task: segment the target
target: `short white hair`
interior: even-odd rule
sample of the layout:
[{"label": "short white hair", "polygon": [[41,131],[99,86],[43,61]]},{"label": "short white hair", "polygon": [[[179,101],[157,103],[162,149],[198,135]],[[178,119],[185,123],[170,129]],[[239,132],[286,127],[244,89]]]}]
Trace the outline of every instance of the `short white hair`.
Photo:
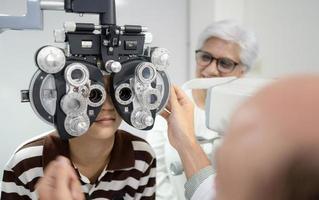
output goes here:
[{"label": "short white hair", "polygon": [[234,42],[240,46],[240,55],[241,63],[246,66],[248,70],[252,67],[254,63],[257,58],[259,49],[256,37],[254,32],[247,30],[240,26],[238,22],[233,20],[221,20],[223,21],[218,21],[206,27],[199,37],[197,48],[198,49],[202,48],[207,40],[213,37],[228,41]]}]

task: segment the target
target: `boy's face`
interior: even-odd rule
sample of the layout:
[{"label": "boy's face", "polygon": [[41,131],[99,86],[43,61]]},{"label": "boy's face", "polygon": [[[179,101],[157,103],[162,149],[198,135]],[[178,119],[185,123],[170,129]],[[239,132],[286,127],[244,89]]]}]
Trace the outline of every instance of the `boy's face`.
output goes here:
[{"label": "boy's face", "polygon": [[122,120],[118,113],[117,112],[112,102],[109,92],[110,77],[108,76],[104,76],[105,87],[107,96],[105,101],[98,116],[97,116],[96,120],[89,129],[87,134],[91,134],[89,135],[100,139],[106,139],[112,137],[118,128]]}]

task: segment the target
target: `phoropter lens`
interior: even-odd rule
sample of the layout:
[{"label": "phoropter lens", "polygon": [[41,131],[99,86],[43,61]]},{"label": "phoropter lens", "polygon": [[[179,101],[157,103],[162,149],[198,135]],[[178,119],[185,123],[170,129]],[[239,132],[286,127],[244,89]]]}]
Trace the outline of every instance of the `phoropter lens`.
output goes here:
[{"label": "phoropter lens", "polygon": [[149,100],[150,104],[155,104],[158,100],[157,96],[153,94],[151,94]]},{"label": "phoropter lens", "polygon": [[161,92],[157,89],[149,89],[142,95],[143,97],[142,102],[143,100],[143,105],[147,107],[148,109],[152,110],[157,109],[161,102]]},{"label": "phoropter lens", "polygon": [[144,68],[142,72],[142,75],[144,79],[149,79],[151,75],[151,72],[149,68]]},{"label": "phoropter lens", "polygon": [[120,99],[124,101],[128,101],[132,96],[132,92],[130,88],[124,88],[120,90],[119,95]]},{"label": "phoropter lens", "polygon": [[72,71],[71,74],[71,78],[76,81],[79,82],[83,79],[84,74],[83,73],[80,69],[76,69]]},{"label": "phoropter lens", "polygon": [[91,90],[89,98],[91,102],[96,103],[98,103],[103,97],[103,95],[101,91],[102,90],[94,89],[92,90]]},{"label": "phoropter lens", "polygon": [[156,70],[153,64],[148,62],[142,62],[137,66],[136,71],[136,73],[135,73],[138,80],[140,82],[144,84],[148,84],[152,82],[156,79]]},{"label": "phoropter lens", "polygon": [[115,98],[117,102],[123,105],[127,105],[131,103],[133,100],[134,95],[132,90],[130,84],[126,83],[123,83],[116,88],[115,93]]},{"label": "phoropter lens", "polygon": [[90,92],[88,104],[93,107],[97,107],[102,105],[105,101],[106,97],[106,93],[104,87],[102,85],[98,84],[94,84],[90,86]]},{"label": "phoropter lens", "polygon": [[89,72],[87,68],[84,64],[80,63],[73,63],[69,65],[68,65],[66,69],[65,70],[65,80],[70,84],[76,87],[80,87],[83,86],[88,83],[89,79]]}]

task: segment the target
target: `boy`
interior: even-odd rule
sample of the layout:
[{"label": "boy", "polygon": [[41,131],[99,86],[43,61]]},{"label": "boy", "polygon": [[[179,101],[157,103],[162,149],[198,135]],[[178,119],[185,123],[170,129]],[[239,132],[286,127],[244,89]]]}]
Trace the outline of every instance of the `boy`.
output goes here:
[{"label": "boy", "polygon": [[[118,129],[121,122],[121,118],[116,111],[109,96],[108,96],[105,101],[101,110],[96,120],[85,134],[67,141],[61,140],[56,132],[54,132],[32,141],[22,146],[12,157],[6,166],[4,172],[2,186],[1,199],[37,199],[37,195],[35,190],[35,186],[38,181],[43,175],[44,170],[57,156],[61,155],[69,159],[76,173],[81,184],[82,189],[87,199],[94,199],[98,198],[109,199],[155,199],[156,171],[156,160],[153,152],[150,146],[143,140],[128,133]],[[105,84],[106,90],[110,82],[109,77],[105,76]]]}]

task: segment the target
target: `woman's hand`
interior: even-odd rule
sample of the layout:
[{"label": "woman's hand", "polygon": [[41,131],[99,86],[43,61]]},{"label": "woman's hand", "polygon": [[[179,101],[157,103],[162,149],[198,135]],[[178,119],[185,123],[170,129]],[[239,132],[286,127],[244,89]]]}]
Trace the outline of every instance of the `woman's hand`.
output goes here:
[{"label": "woman's hand", "polygon": [[82,191],[81,185],[75,172],[68,159],[64,157],[60,156],[58,158],[50,163],[49,164],[44,173],[44,175],[38,182],[36,186],[36,190],[40,199],[43,200],[85,200],[84,195]]},{"label": "woman's hand", "polygon": [[177,151],[182,161],[185,174],[187,178],[191,177],[200,170],[210,165],[210,162],[208,158],[205,153],[197,142],[195,135],[194,128],[194,105],[184,92],[177,86],[173,86],[171,89],[171,95],[168,104],[166,108],[169,111],[164,111],[161,115],[167,120],[168,124],[168,137],[171,144]]},{"label": "woman's hand", "polygon": [[194,130],[194,105],[184,92],[177,86],[172,86],[171,89],[171,95],[167,106],[165,111],[160,114],[167,120],[168,126],[168,137],[171,144],[175,149],[179,149],[184,147],[196,141]]}]

